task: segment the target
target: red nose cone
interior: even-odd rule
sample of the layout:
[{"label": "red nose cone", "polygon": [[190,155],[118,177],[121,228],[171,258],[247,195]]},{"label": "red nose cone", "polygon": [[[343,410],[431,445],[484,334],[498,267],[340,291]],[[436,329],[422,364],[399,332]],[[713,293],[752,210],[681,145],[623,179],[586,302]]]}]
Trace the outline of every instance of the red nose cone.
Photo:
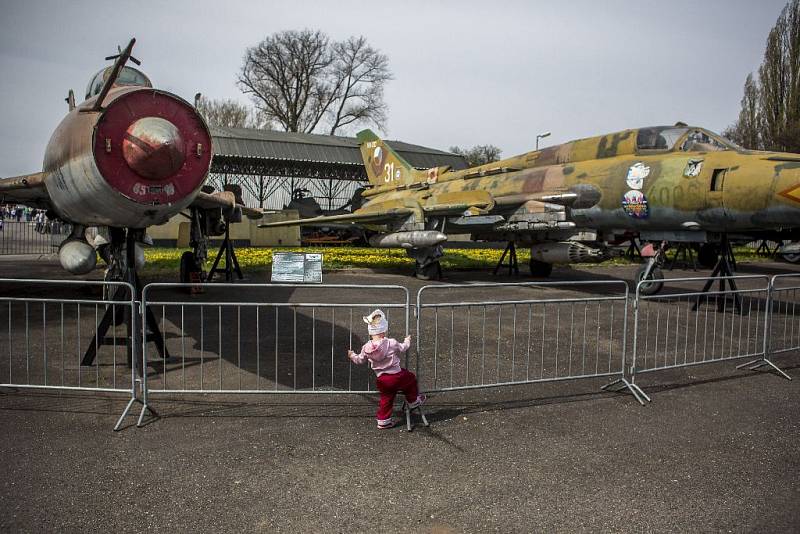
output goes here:
[{"label": "red nose cone", "polygon": [[156,181],[168,178],[176,174],[184,164],[185,158],[185,144],[177,127],[167,120],[156,117],[145,117],[136,121],[128,127],[123,140],[123,156],[131,170],[143,178]]}]

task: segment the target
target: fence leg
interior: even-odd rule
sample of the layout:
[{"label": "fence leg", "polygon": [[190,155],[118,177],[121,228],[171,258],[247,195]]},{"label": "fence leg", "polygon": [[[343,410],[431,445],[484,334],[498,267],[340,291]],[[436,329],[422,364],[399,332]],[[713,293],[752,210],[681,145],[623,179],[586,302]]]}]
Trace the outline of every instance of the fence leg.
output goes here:
[{"label": "fence leg", "polygon": [[770,280],[767,290],[767,300],[763,333],[763,357],[751,361],[737,366],[736,369],[746,368],[753,371],[765,366],[771,367],[775,371],[788,380],[793,379],[767,358],[771,353],[771,348],[770,343],[771,337],[772,315],[774,311],[773,297],[775,277]]},{"label": "fence leg", "polygon": [[412,411],[416,410],[419,414],[422,422],[425,427],[429,427],[430,425],[422,409],[421,405],[416,406],[415,408],[411,408],[406,400],[404,400],[402,408],[405,414],[407,431],[409,432],[413,431],[414,427],[412,423],[411,414]]},{"label": "fence leg", "polygon": [[775,371],[788,380],[792,381],[792,378],[772,362],[766,358],[761,358],[736,366],[737,370],[738,369],[746,368],[753,371],[762,367],[766,366],[770,367]]},{"label": "fence leg", "polygon": [[645,404],[645,400],[651,402],[650,398],[638,385],[631,381],[628,381],[625,377],[620,377],[614,381],[601,387],[602,390],[613,392],[621,392],[627,390],[643,407]]},{"label": "fence leg", "polygon": [[134,404],[138,402],[142,404],[142,411],[137,421],[136,427],[140,427],[143,426],[142,423],[144,416],[145,411],[150,411],[154,417],[158,417],[158,415],[146,402],[141,399],[133,397],[135,398],[131,398],[119,419],[118,420],[113,430],[115,431],[119,431],[123,422],[125,418],[129,413]]}]

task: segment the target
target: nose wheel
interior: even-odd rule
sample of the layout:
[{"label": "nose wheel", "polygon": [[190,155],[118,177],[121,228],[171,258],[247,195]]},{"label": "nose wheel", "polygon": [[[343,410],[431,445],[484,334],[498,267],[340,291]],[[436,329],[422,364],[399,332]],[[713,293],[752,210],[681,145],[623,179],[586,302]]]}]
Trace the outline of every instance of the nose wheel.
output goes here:
[{"label": "nose wheel", "polygon": [[650,266],[649,263],[645,263],[638,268],[635,277],[635,282],[638,284],[644,280],[648,282],[642,283],[639,287],[640,294],[647,296],[657,294],[663,287],[663,282],[660,281],[664,278],[662,269],[657,265]]}]

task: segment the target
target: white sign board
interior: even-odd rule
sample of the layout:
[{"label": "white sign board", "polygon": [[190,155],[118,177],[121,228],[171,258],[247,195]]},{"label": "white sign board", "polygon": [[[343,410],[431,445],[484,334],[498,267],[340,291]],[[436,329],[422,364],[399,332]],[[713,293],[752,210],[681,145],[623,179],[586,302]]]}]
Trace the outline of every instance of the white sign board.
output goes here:
[{"label": "white sign board", "polygon": [[322,283],[322,273],[323,255],[318,253],[275,252],[272,257],[273,262],[272,266],[271,281],[276,282],[307,283]]}]

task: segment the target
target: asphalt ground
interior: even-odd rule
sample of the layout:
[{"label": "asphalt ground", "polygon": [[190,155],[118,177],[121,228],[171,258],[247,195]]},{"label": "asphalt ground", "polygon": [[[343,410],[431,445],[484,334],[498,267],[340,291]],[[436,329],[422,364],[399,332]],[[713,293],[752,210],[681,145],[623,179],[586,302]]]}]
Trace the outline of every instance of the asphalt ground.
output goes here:
[{"label": "asphalt ground", "polygon": [[[379,430],[374,428],[375,395],[182,395],[166,392],[151,399],[161,416],[140,429],[110,430],[127,399],[97,394],[7,391],[0,396],[0,448],[5,468],[0,487],[0,527],[4,531],[134,531],[164,529],[179,531],[400,531],[421,532],[502,531],[797,531],[800,524],[798,378],[800,355],[791,351],[775,359],[795,380],[790,382],[768,372],[736,371],[732,361],[648,373],[638,381],[654,401],[643,408],[628,395],[601,392],[602,378],[432,394],[426,408],[431,428]],[[53,261],[13,258],[0,261],[0,276],[65,278]],[[326,273],[326,283],[385,284],[406,285],[414,296],[422,284],[399,275],[362,272]],[[566,280],[632,279],[633,267],[598,267],[590,269],[556,269],[554,278]],[[536,299],[563,298],[585,299],[614,295],[613,290],[538,290]],[[422,319],[423,335],[447,342],[450,315],[443,311],[438,332],[435,318]],[[742,264],[740,274],[774,274],[799,270],[784,263]],[[561,354],[577,365],[577,356],[552,346],[574,323],[544,333],[547,354]],[[281,372],[260,375],[245,365],[244,377],[290,389]],[[148,370],[155,383],[184,370],[175,362]],[[483,273],[449,273],[453,283],[496,280]],[[51,289],[3,287],[6,295],[56,295]],[[229,356],[208,362],[223,365],[223,381],[242,373]],[[509,311],[493,331],[497,314],[486,321],[489,339],[503,338]],[[508,349],[490,350],[486,370],[499,360],[506,380]],[[329,320],[333,333],[326,346],[345,343],[344,325]],[[504,296],[502,290],[463,289],[479,300]],[[224,295],[232,302],[258,299],[250,289]],[[746,346],[756,343],[741,322],[733,329]],[[321,300],[355,302],[340,291],[320,296]],[[606,310],[601,308],[601,341],[609,339]],[[540,369],[564,374],[563,359]],[[437,371],[450,370],[448,345]],[[303,289],[273,300],[304,299]],[[167,336],[167,346],[179,351],[180,337]],[[223,297],[207,292],[196,299],[217,302]],[[126,373],[123,355],[113,360],[122,376]],[[337,351],[327,372],[342,369]],[[573,336],[573,348],[596,345]],[[454,364],[454,375],[479,380]],[[694,276],[695,272],[674,271],[669,276]],[[87,298],[92,295],[80,289],[71,298]],[[552,312],[540,311],[550,328]],[[675,345],[678,356],[689,345]],[[179,324],[173,315],[168,330]],[[67,370],[77,375],[77,363]]]}]

